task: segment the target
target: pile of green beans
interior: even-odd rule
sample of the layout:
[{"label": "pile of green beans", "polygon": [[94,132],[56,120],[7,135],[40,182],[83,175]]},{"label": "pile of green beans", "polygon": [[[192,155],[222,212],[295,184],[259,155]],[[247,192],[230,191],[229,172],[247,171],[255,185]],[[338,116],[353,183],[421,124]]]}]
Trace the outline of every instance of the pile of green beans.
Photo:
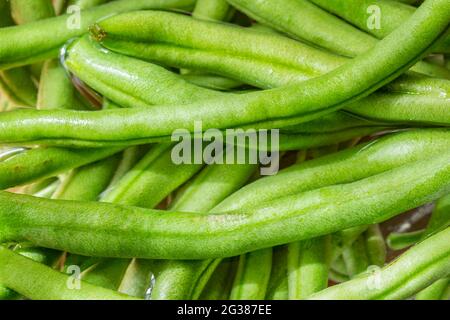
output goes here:
[{"label": "pile of green beans", "polygon": [[[0,0],[0,300],[256,300],[387,299],[445,300],[450,298],[450,73],[448,66],[450,18],[449,0],[427,0],[413,8],[411,1],[233,0]],[[270,130],[271,143],[252,145],[250,137],[230,146],[230,128],[257,133],[257,140]],[[172,135],[181,129],[192,150],[181,165],[174,157],[178,147]],[[251,163],[251,152],[271,157],[279,166],[268,173],[265,162]],[[412,225],[415,209],[426,213],[426,227]],[[214,161],[202,159],[215,142]],[[248,152],[246,159],[237,161],[236,150]],[[206,135],[213,130],[223,137],[213,140]]]}]

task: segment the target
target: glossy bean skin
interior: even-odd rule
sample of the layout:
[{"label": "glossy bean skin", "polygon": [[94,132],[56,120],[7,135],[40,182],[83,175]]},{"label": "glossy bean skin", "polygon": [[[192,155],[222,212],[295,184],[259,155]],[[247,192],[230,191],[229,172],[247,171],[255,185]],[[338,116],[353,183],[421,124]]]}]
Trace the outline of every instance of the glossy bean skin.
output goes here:
[{"label": "glossy bean skin", "polygon": [[[325,9],[341,17],[365,31],[372,34],[378,38],[382,39],[397,28],[415,12],[416,8],[411,6],[385,0],[377,1],[366,0],[362,1],[346,1],[344,2],[336,0],[329,1],[323,0],[312,0],[312,2]],[[380,17],[380,24],[379,28],[369,28],[367,21],[369,15],[367,12],[369,6],[376,4],[383,14]],[[449,36],[442,41],[435,50],[439,52],[449,52],[450,48],[450,38]]]},{"label": "glossy bean skin", "polygon": [[[424,158],[428,155],[439,155],[441,151],[448,149],[449,139],[449,133],[445,130],[432,129],[428,130],[408,131],[386,136],[371,143],[364,144],[310,161],[292,166],[281,171],[276,176],[266,177],[242,188],[240,192],[227,198],[217,209],[224,208],[231,210],[256,206],[264,202],[323,186],[359,180]],[[367,228],[363,228],[356,234],[361,234]],[[285,181],[291,181],[287,185]],[[270,185],[270,192],[267,191]]]},{"label": "glossy bean skin", "polygon": [[[147,107],[152,105],[171,104],[182,104],[203,99],[224,97],[223,93],[202,88],[188,83],[180,77],[159,66],[117,54],[103,49],[96,43],[90,40],[88,36],[84,37],[70,45],[64,62],[71,72],[91,87],[122,107]],[[172,92],[177,94],[170,95],[166,92]]]},{"label": "glossy bean skin", "polygon": [[[71,45],[70,52],[65,61],[66,65],[75,75],[100,93],[124,107],[147,107],[154,104],[179,103],[185,103],[201,99],[225,97],[224,93],[203,89],[189,84],[182,80],[176,75],[158,66],[127,57],[119,55],[101,48],[86,37]],[[347,140],[357,136],[365,135],[385,129],[384,124],[365,120],[342,113],[333,113],[310,123],[299,128],[288,128],[280,135],[280,150],[294,150],[327,145],[331,143]],[[177,92],[175,96],[166,92]],[[422,85],[429,89],[428,83]],[[122,84],[119,89],[117,83]]]},{"label": "glossy bean skin", "polygon": [[19,153],[12,157],[4,161],[0,162],[0,189],[4,189],[29,183],[37,180],[54,176],[58,174],[110,156],[121,151],[121,148],[113,149],[79,150],[59,148],[35,148]]},{"label": "glossy bean skin", "polygon": [[[171,0],[167,1],[153,0],[124,0],[120,1],[116,1],[100,6],[88,9],[81,13],[81,23],[80,28],[66,28],[69,16],[63,15],[58,17],[35,22],[19,26],[2,29],[2,40],[0,43],[0,69],[5,69],[28,64],[56,57],[59,49],[66,41],[74,37],[79,36],[84,33],[88,26],[97,20],[103,17],[111,14],[133,10],[144,9],[180,8],[192,6],[195,1],[189,0]],[[16,43],[12,48],[11,43],[14,42]]]},{"label": "glossy bean skin", "polygon": [[[334,300],[347,299],[403,299],[411,297],[418,291],[437,280],[448,275],[450,268],[450,228],[447,228],[442,231],[430,237],[426,240],[418,244],[391,263],[380,270],[379,274],[369,274],[364,277],[360,277],[338,285],[326,289],[310,297],[310,299],[330,299]],[[377,286],[373,285],[374,277],[377,277]]]},{"label": "glossy bean skin", "polygon": [[[330,71],[346,62],[344,58],[331,55],[281,36],[263,34],[250,30],[227,25],[208,22],[200,22],[176,14],[156,12],[147,12],[140,16],[135,14],[116,17],[100,24],[106,33],[101,40],[103,45],[118,52],[148,60],[180,67],[202,70],[227,76],[263,88],[271,88],[303,81]],[[350,111],[365,117],[382,119],[387,121],[424,122],[446,123],[448,99],[450,89],[449,80],[428,78],[411,73],[386,86],[389,92],[378,93],[350,105]],[[145,35],[134,33],[130,30],[137,29],[137,25],[147,27]],[[128,26],[127,32],[118,27],[124,24]],[[168,25],[173,33],[167,32]],[[220,35],[219,41],[215,35]]]},{"label": "glossy bean skin", "polygon": [[[323,76],[294,85],[281,88],[246,94],[184,105],[166,106],[155,106],[150,109],[108,110],[92,113],[69,111],[14,111],[0,114],[0,139],[1,143],[46,142],[59,143],[66,142],[119,141],[128,143],[134,140],[167,136],[177,128],[184,128],[193,131],[194,119],[203,119],[203,129],[234,127],[251,123],[256,129],[260,125],[271,128],[289,124],[308,121],[341,108],[346,104],[368,95],[396,77],[416,61],[440,38],[447,28],[450,15],[450,4],[445,0],[426,1],[410,20],[379,43],[375,48],[346,64]],[[129,128],[124,121],[133,123],[133,128]],[[64,139],[61,139],[61,127],[64,127]],[[417,33],[410,34],[411,27],[415,29]],[[277,108],[281,103],[285,108]],[[260,112],[263,104],[265,112]],[[240,114],[239,120],[234,116]],[[392,64],[398,67],[392,69]]]},{"label": "glossy bean skin", "polygon": [[[368,34],[341,20],[335,16],[323,10],[307,0],[284,0],[278,1],[275,7],[271,1],[261,2],[254,0],[230,0],[231,4],[244,12],[254,19],[290,35],[331,51],[343,56],[354,57],[364,53],[377,44],[377,39]],[[445,69],[438,67],[426,62],[421,61],[411,68],[412,70],[434,76],[449,78],[450,74]]]},{"label": "glossy bean skin", "polygon": [[92,285],[88,283],[81,283],[81,290],[71,290],[67,285],[70,281],[70,277],[32,260],[21,256],[3,247],[0,247],[0,265],[2,266],[0,274],[0,282],[20,293],[32,299],[53,300],[71,300],[75,299],[88,300],[96,300],[100,299],[115,300],[125,300],[134,298],[117,292]]},{"label": "glossy bean skin", "polygon": [[427,288],[418,293],[415,297],[415,300],[434,300],[445,299],[444,294],[450,284],[450,279],[447,277],[437,281],[433,284]]},{"label": "glossy bean skin", "polygon": [[[167,212],[101,203],[37,199],[28,196],[0,193],[1,241],[15,240],[20,241],[26,240],[40,246],[66,250],[74,253],[92,256],[121,257],[135,257],[159,259],[203,259],[232,256],[260,249],[311,238],[360,225],[378,223],[406,211],[439,198],[450,191],[450,165],[446,153],[440,156],[412,163],[408,166],[398,168],[356,182],[322,188],[273,201],[254,208],[228,213],[209,215],[194,213]],[[66,215],[54,214],[63,209]],[[380,195],[379,190],[392,190],[385,191]],[[88,230],[95,231],[95,236]]]}]

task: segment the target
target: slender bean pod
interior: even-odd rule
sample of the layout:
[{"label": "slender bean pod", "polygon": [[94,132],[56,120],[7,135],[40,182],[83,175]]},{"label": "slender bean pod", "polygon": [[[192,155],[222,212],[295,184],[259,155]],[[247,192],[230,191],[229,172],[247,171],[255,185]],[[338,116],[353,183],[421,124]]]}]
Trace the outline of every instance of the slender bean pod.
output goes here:
[{"label": "slender bean pod", "polygon": [[[401,74],[408,67],[419,59],[446,32],[450,15],[450,2],[442,0],[428,0],[418,9],[410,20],[384,39],[373,49],[341,67],[323,76],[294,85],[265,91],[209,100],[185,105],[157,106],[150,108],[107,110],[96,112],[68,111],[58,110],[53,112],[28,110],[0,113],[0,142],[5,143],[31,142],[50,143],[73,143],[103,141],[118,141],[130,143],[134,140],[167,136],[178,128],[185,128],[193,132],[194,119],[203,119],[203,129],[214,128],[221,129],[249,124],[270,128],[311,120],[341,108],[346,104],[368,95]],[[120,20],[128,15],[120,15]],[[265,112],[260,112],[263,105]],[[132,128],[127,124],[134,123]],[[411,28],[417,32],[411,33]],[[280,104],[285,107],[279,109]]]},{"label": "slender bean pod", "polygon": [[434,235],[410,249],[396,260],[385,267],[375,274],[368,274],[363,277],[359,277],[352,280],[326,289],[310,297],[310,299],[329,299],[333,300],[348,299],[404,299],[412,296],[419,291],[442,277],[448,275],[450,268],[450,227]]},{"label": "slender bean pod", "polygon": [[56,57],[59,49],[65,42],[74,37],[82,35],[92,23],[103,17],[122,12],[143,9],[158,9],[181,8],[193,6],[194,0],[120,0],[82,11],[79,21],[74,20],[74,17],[69,14],[43,20],[18,26],[2,29],[2,38],[0,42],[0,69],[5,69],[28,64]]},{"label": "slender bean pod", "polygon": [[[232,213],[208,215],[192,213],[167,212],[101,203],[36,199],[32,197],[0,192],[0,242],[11,240],[20,241],[26,240],[36,245],[92,256],[119,257],[134,257],[164,259],[202,259],[233,256],[260,249],[311,238],[359,225],[378,223],[396,215],[434,200],[450,192],[450,167],[448,153],[437,157],[420,161],[352,183],[321,188],[291,197],[286,197],[255,208]],[[63,209],[66,215],[56,214]]]}]

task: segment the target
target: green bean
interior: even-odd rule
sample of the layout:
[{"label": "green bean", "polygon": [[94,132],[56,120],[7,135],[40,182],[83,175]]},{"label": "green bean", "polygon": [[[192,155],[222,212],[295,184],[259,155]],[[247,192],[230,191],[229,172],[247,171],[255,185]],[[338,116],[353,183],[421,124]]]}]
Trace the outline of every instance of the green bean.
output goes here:
[{"label": "green bean", "polygon": [[90,8],[109,2],[109,0],[70,0],[68,4],[70,7],[70,5],[74,5],[79,6],[80,9],[82,10]]},{"label": "green bean", "polygon": [[[286,195],[293,194],[326,185],[347,181],[360,179],[369,175],[378,173],[393,167],[419,159],[425,155],[435,155],[450,141],[445,133],[442,137],[442,147],[435,145],[438,141],[438,131],[432,130],[429,136],[425,135],[421,138],[414,132],[406,132],[383,139],[374,144],[360,146],[351,151],[342,152],[339,156],[334,155],[306,165],[299,165],[281,172],[277,176],[265,178],[252,184],[226,199],[216,209],[221,211],[241,209],[246,206],[250,207],[269,200]],[[202,201],[192,198],[192,194],[188,193],[182,199],[191,199],[190,204],[204,204],[204,198]],[[366,227],[357,228],[356,236],[343,236],[343,238],[356,238],[365,231]],[[188,208],[193,211],[203,209],[195,206]],[[353,172],[353,176],[348,180],[341,180],[348,178],[348,172]],[[344,241],[343,245],[350,245],[354,240]],[[362,169],[361,173],[354,172],[357,167]],[[336,172],[341,172],[343,176],[336,176]],[[338,165],[344,159],[343,165]],[[318,180],[319,175],[324,180]],[[400,151],[407,152],[402,155]],[[194,267],[196,274],[199,272]],[[361,163],[367,164],[361,167]],[[285,181],[291,181],[287,185]],[[180,266],[176,262],[174,266]],[[175,200],[175,203],[182,200]],[[422,130],[422,134],[427,132]],[[199,264],[200,269],[203,264]]]},{"label": "green bean", "polygon": [[199,298],[201,300],[225,300],[229,298],[230,293],[233,282],[232,279],[236,276],[237,263],[236,259],[232,258],[223,260],[216,269],[208,282]]},{"label": "green bean", "polygon": [[144,155],[148,152],[149,148],[148,146],[136,146],[125,149],[122,154],[122,158],[112,179],[108,188],[111,188],[117,183],[142,159]]},{"label": "green bean", "polygon": [[415,300],[438,300],[442,298],[446,289],[447,289],[450,284],[450,278],[447,277],[439,280],[427,288],[418,293],[415,297]]},{"label": "green bean", "polygon": [[[175,66],[218,73],[259,87],[270,88],[293,83],[317,76],[331,70],[344,63],[346,60],[303,45],[297,42],[275,35],[271,37],[260,33],[216,23],[196,21],[180,15],[156,12],[146,14],[145,24],[148,28],[146,33],[152,36],[135,35],[106,26],[107,35],[101,43],[109,48],[128,55]],[[446,108],[440,106],[448,104],[449,82],[445,80],[420,77],[414,74],[409,74],[387,86],[394,94],[379,94],[356,103],[350,108],[361,116],[371,116],[370,110],[377,106],[382,110],[377,114],[384,115],[386,108],[394,110],[394,114],[387,113],[387,120],[393,121],[397,111],[419,121],[429,122],[432,116],[438,124],[442,122],[437,115],[447,117]],[[179,36],[175,37],[167,32],[167,24]],[[418,93],[422,94],[420,104],[414,102]],[[133,29],[131,18],[124,22],[129,24],[128,29]],[[217,39],[216,34],[220,34],[220,41],[210,39]],[[405,115],[401,120],[410,119]],[[424,113],[429,107],[432,111]],[[411,101],[415,103],[411,109]],[[125,42],[123,38],[130,39]],[[400,97],[397,93],[403,93]],[[432,94],[434,98],[428,96]]]},{"label": "green bean", "polygon": [[369,266],[369,259],[367,255],[367,252],[364,239],[363,237],[360,237],[349,246],[345,247],[342,254],[345,265],[346,266],[347,274],[351,278],[352,278],[365,271],[366,271]]},{"label": "green bean", "polygon": [[67,5],[67,0],[53,0],[52,2],[54,9],[56,17],[57,16],[61,15],[65,10]]},{"label": "green bean", "polygon": [[24,68],[18,68],[0,72],[0,86],[2,93],[6,95],[11,101],[19,105],[26,106],[30,106],[34,107],[36,105],[37,97],[37,90],[36,86],[32,80],[31,76],[28,70]]},{"label": "green bean", "polygon": [[[224,96],[221,93],[191,85],[179,77],[159,66],[147,63],[102,50],[100,46],[90,41],[88,37],[84,37],[71,45],[65,63],[72,72],[92,88],[123,107],[145,107],[156,104],[183,104],[197,100]],[[177,95],[167,95],[169,90]]]},{"label": "green bean", "polygon": [[175,164],[171,161],[171,144],[161,144],[156,146],[147,153],[142,160],[137,163],[123,178],[103,194],[102,201],[109,202],[129,204],[136,206],[151,208],[155,206],[162,201],[165,197],[200,170],[203,165],[184,165],[180,166]]},{"label": "green bean", "polygon": [[430,220],[427,226],[425,233],[422,238],[423,239],[432,234],[440,230],[449,226],[450,224],[450,194],[437,201],[436,206],[434,210]]},{"label": "green bean", "polygon": [[[341,55],[349,57],[354,57],[364,53],[374,47],[377,43],[377,39],[330,14],[317,7],[313,4],[306,0],[285,0],[277,1],[276,7],[270,2],[262,2],[255,0],[228,0],[232,5],[244,12],[254,19],[281,31],[303,40]],[[449,78],[450,74],[443,68],[438,68],[428,63],[420,61],[412,70],[424,73],[433,76]]]},{"label": "green bean", "polygon": [[16,23],[19,25],[28,23],[54,16],[55,14],[54,9],[50,1],[44,0],[10,0],[11,6],[11,11],[12,17]]},{"label": "green bean", "polygon": [[130,262],[126,259],[113,259],[112,261],[108,260],[101,261],[82,273],[81,275],[81,279],[86,282],[100,287],[117,291],[119,288],[122,277],[123,277]]},{"label": "green bean", "polygon": [[386,245],[382,234],[379,225],[371,225],[365,233],[364,235],[365,239],[365,245],[369,262],[369,264],[373,266],[373,265],[381,267],[385,265],[387,253]]},{"label": "green bean", "polygon": [[439,279],[448,275],[450,268],[450,228],[448,228],[432,236],[410,249],[396,260],[380,270],[378,273],[370,274],[370,273],[363,277],[359,277],[349,281],[326,289],[310,297],[311,299],[398,299],[409,298],[417,292]]},{"label": "green bean", "polygon": [[327,287],[328,281],[327,248],[327,237],[321,237],[288,245],[288,280],[289,300],[297,300],[304,299],[314,293],[322,290]]},{"label": "green bean", "polygon": [[[27,241],[40,246],[64,250],[83,255],[111,257],[136,257],[154,259],[203,259],[232,256],[260,249],[311,238],[356,226],[381,222],[401,213],[439,198],[450,191],[450,166],[447,152],[439,156],[418,162],[351,183],[327,187],[287,197],[249,209],[228,213],[209,215],[194,213],[167,212],[101,203],[37,199],[23,195],[16,195],[5,192],[0,192],[0,241]],[[56,214],[64,209],[65,215]]]},{"label": "green bean", "polygon": [[[177,101],[184,103],[194,100],[225,96],[220,93],[195,87],[184,82],[174,75],[160,67],[102,50],[85,38],[72,45],[69,56],[66,62],[67,66],[82,80],[99,92],[125,107],[145,106],[149,104],[160,103],[173,103]],[[287,132],[282,134],[280,138],[280,150],[287,150],[328,145],[332,141],[343,141],[357,136],[369,134],[383,129],[383,124],[373,123],[344,114],[333,114],[322,118],[309,124],[307,128],[288,128]],[[320,133],[308,134],[314,128],[320,128]],[[167,90],[173,90],[178,95],[166,95]],[[119,90],[117,87],[117,83],[126,83]],[[129,81],[128,75],[132,75],[133,81]],[[422,87],[429,88],[427,81]],[[163,88],[160,83],[168,85]],[[330,132],[322,132],[327,129]],[[297,134],[289,134],[290,131]]]},{"label": "green bean", "polygon": [[[209,211],[230,194],[241,187],[249,178],[255,169],[256,165],[213,165],[207,167],[181,191],[170,207],[173,210],[186,211]],[[166,299],[197,299],[203,290],[211,273],[220,261],[169,261],[162,270],[155,284],[151,298],[155,300]],[[205,275],[205,270],[208,270]]]},{"label": "green bean", "polygon": [[57,148],[34,148],[18,154],[4,161],[0,162],[0,189],[4,189],[29,183],[45,178],[48,178],[77,167],[103,159],[120,151],[122,149],[107,149],[81,150]]},{"label": "green bean", "polygon": [[262,300],[266,295],[267,287],[269,282],[272,260],[272,250],[263,249],[249,254],[241,255],[237,272],[234,281],[232,290],[230,296],[230,300]]},{"label": "green bean", "polygon": [[[392,1],[381,0],[381,1],[366,0],[362,1],[356,1],[352,0],[343,2],[338,0],[327,1],[321,0],[312,0],[310,1],[325,9],[343,18],[359,28],[381,39],[385,37],[392,32],[408,19],[414,12],[416,8]],[[370,16],[367,9],[372,5],[376,5],[382,14],[378,17],[380,19],[380,23],[375,27],[369,24],[368,20]],[[443,42],[443,43],[438,46],[437,51],[442,51],[449,52],[450,48],[450,35]]]},{"label": "green bean", "polygon": [[231,15],[230,13],[231,9],[229,5],[226,0],[197,0],[194,10],[192,13],[192,17],[199,19],[226,21]]},{"label": "green bean", "polygon": [[49,300],[56,299],[71,300],[75,299],[90,300],[102,299],[121,300],[131,299],[132,297],[110,290],[95,286],[88,283],[81,283],[80,290],[72,290],[67,285],[71,279],[70,277],[53,270],[50,268],[14,253],[6,248],[0,246],[0,263],[1,267],[0,278],[0,282],[4,284],[23,295],[32,299],[38,299]]},{"label": "green bean", "polygon": [[119,163],[119,156],[112,156],[112,157],[96,162],[87,165],[77,169],[68,175],[53,196],[53,198],[59,199],[93,201],[97,200],[99,195],[106,189]]},{"label": "green bean", "polygon": [[414,245],[415,244],[420,241],[424,234],[425,230],[418,230],[418,231],[399,233],[390,233],[388,237],[387,238],[387,243],[390,249],[393,250],[401,250]]},{"label": "green bean", "polygon": [[[18,246],[14,249],[15,253],[16,253],[40,263],[51,266],[54,265],[58,258],[58,252],[52,250],[39,248],[27,247],[22,247]],[[0,300],[8,300],[19,299],[22,297],[18,293],[0,284]]]},{"label": "green bean", "polygon": [[288,253],[287,250],[287,246],[273,247],[273,255],[271,273],[268,286],[267,291],[266,299],[273,300],[288,300],[287,264],[287,257]]},{"label": "green bean", "polygon": [[[0,69],[10,68],[28,64],[56,57],[59,49],[66,41],[74,37],[82,35],[89,26],[100,18],[113,14],[128,11],[143,9],[151,9],[182,8],[192,6],[194,2],[193,0],[120,0],[82,11],[79,22],[80,26],[70,24],[72,17],[71,15],[63,15],[55,18],[47,19],[19,26],[2,29],[2,40],[0,43]],[[10,45],[14,42],[14,46]]]},{"label": "green bean", "polygon": [[[100,141],[119,141],[128,143],[141,139],[168,136],[176,129],[185,128],[192,132],[195,119],[203,119],[203,129],[214,128],[222,129],[244,125],[251,123],[253,127],[265,126],[266,129],[310,120],[342,108],[345,104],[368,95],[397,76],[418,59],[439,39],[448,26],[450,15],[450,4],[443,0],[427,0],[408,22],[380,42],[376,47],[343,66],[323,76],[294,85],[276,89],[209,100],[185,105],[159,106],[144,108],[109,110],[90,112],[63,110],[48,111],[24,110],[4,113],[0,113],[0,142],[5,143],[32,142],[49,143],[82,143]],[[125,14],[101,22],[102,28],[108,20],[108,23],[131,19]],[[147,13],[134,13],[140,17]],[[128,123],[133,123],[133,128],[129,127]],[[146,31],[140,27],[140,33]],[[263,105],[265,112],[260,112]],[[411,33],[411,28],[417,32]],[[280,104],[285,107],[279,109]]]},{"label": "green bean", "polygon": [[[437,156],[444,150],[448,149],[449,139],[449,134],[446,130],[432,129],[428,130],[408,131],[386,136],[372,143],[362,144],[347,150],[293,166],[281,171],[275,176],[266,177],[242,188],[240,192],[227,198],[221,205],[228,210],[236,210],[243,207],[257,206],[263,202],[328,185],[351,182],[373,175],[431,156]],[[357,229],[357,238],[367,227]],[[268,187],[270,185],[270,193]]]},{"label": "green bean", "polygon": [[14,23],[11,16],[10,11],[9,5],[10,5],[8,0],[0,0],[0,27],[3,27],[13,25]]},{"label": "green bean", "polygon": [[237,88],[243,84],[238,81],[231,79],[213,75],[205,74],[200,74],[190,73],[188,74],[182,74],[182,78],[189,82],[198,86],[206,88],[215,90],[226,91]]},{"label": "green bean", "polygon": [[39,88],[39,92],[37,104],[37,109],[84,109],[83,107],[77,98],[75,89],[65,71],[57,60],[49,60],[44,63],[41,75]]}]

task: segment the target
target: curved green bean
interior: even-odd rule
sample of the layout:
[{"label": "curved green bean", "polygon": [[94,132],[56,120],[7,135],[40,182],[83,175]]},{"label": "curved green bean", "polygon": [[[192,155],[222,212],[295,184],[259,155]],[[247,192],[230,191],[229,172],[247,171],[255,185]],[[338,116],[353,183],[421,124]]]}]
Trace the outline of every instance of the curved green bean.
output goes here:
[{"label": "curved green bean", "polygon": [[[209,100],[185,105],[157,106],[150,108],[107,110],[96,112],[88,112],[63,110],[47,111],[24,110],[0,113],[0,142],[5,143],[31,142],[50,143],[74,143],[100,141],[119,141],[129,143],[134,140],[167,136],[176,129],[183,128],[193,132],[194,119],[203,119],[203,129],[214,128],[221,129],[251,124],[256,127],[263,126],[270,128],[311,120],[341,108],[346,104],[368,95],[397,76],[418,59],[440,38],[447,28],[450,15],[450,2],[442,0],[428,0],[416,12],[413,18],[383,40],[373,49],[341,67],[323,76],[294,85],[265,91]],[[114,18],[102,21],[102,25]],[[416,33],[411,33],[410,29],[415,29]],[[126,15],[121,15],[119,20],[123,19]],[[134,123],[132,128],[127,124]],[[279,109],[280,104],[285,107]]]},{"label": "curved green bean", "polygon": [[44,0],[10,0],[11,14],[14,21],[19,25],[28,23],[54,16],[55,14],[54,9],[50,1]]},{"label": "curved green bean", "polygon": [[[209,215],[194,213],[167,212],[100,203],[38,199],[23,195],[16,195],[4,192],[0,192],[0,241],[27,241],[40,246],[65,250],[82,255],[113,257],[134,257],[164,259],[202,259],[233,256],[247,252],[315,237],[359,225],[378,223],[396,215],[434,200],[450,192],[450,165],[448,161],[449,154],[444,152],[441,156],[412,163],[408,166],[397,168],[356,182],[327,187],[287,197],[253,208],[228,213]],[[65,215],[57,214],[64,209]]]},{"label": "curved green bean", "polygon": [[[379,38],[383,38],[400,26],[404,22],[415,12],[416,8],[411,6],[391,1],[382,0],[378,1],[369,0],[357,1],[345,1],[333,0],[329,1],[325,0],[310,0],[315,4],[343,18],[359,28]],[[450,52],[450,36],[447,36],[444,40],[435,50],[438,51]],[[378,12],[378,9],[381,14],[377,17],[379,20],[379,25],[369,24],[368,20],[371,14]],[[370,6],[377,6],[370,12],[368,12]]]},{"label": "curved green bean", "polygon": [[55,148],[35,148],[17,154],[0,163],[0,189],[4,189],[29,183],[45,178],[51,177],[77,167],[103,159],[120,151],[120,148],[114,149],[78,150],[73,149]]},{"label": "curved green bean", "polygon": [[377,272],[361,277],[356,278],[347,282],[328,288],[310,297],[310,299],[329,299],[333,300],[344,299],[400,299],[409,298],[422,289],[439,279],[448,275],[450,268],[450,227],[432,236],[410,249],[396,260]]},{"label": "curved green bean", "polygon": [[229,5],[226,0],[197,0],[196,4],[192,13],[192,17],[199,19],[214,20],[221,21],[225,21],[229,19],[233,13]]},{"label": "curved green bean", "polygon": [[86,283],[81,282],[79,290],[73,290],[68,285],[72,279],[68,276],[58,272],[48,267],[21,256],[3,247],[0,247],[0,282],[23,295],[32,299],[53,300],[59,299],[66,300],[72,300],[76,299],[87,300],[98,300],[102,299],[113,300],[122,300],[133,299],[132,297]]},{"label": "curved green bean", "polygon": [[[332,15],[306,0],[284,0],[278,1],[275,7],[271,1],[262,2],[255,0],[229,0],[230,3],[237,8],[256,20],[307,42],[347,57],[354,57],[364,53],[374,47],[379,40]],[[426,62],[421,61],[411,68],[412,70],[434,76],[449,78],[450,74],[443,68],[438,67]]]}]

